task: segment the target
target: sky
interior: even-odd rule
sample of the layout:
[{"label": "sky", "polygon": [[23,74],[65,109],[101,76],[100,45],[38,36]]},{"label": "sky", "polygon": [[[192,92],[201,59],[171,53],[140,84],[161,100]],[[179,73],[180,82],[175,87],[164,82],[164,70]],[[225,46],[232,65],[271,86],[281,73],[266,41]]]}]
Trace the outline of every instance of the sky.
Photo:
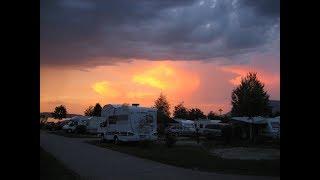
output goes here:
[{"label": "sky", "polygon": [[102,105],[109,104],[138,103],[142,106],[153,106],[155,99],[162,93],[166,95],[172,108],[182,101],[187,108],[199,108],[206,113],[210,111],[218,112],[221,107],[226,114],[231,108],[231,92],[240,82],[241,78],[249,72],[256,72],[259,78],[264,84],[272,100],[280,100],[280,19],[279,0],[273,0],[139,0],[135,1],[129,0],[90,0],[46,0],[40,2],[40,112],[52,112],[55,107],[62,104],[66,106],[69,113],[82,114],[87,107],[98,102]]}]

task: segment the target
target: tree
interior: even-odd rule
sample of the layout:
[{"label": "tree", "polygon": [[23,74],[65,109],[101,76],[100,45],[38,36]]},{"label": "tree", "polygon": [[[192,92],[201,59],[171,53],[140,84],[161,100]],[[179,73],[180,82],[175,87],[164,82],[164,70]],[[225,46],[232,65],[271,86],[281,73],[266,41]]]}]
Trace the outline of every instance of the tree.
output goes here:
[{"label": "tree", "polygon": [[158,99],[155,100],[155,107],[157,110],[157,118],[158,124],[163,125],[162,129],[167,126],[167,124],[170,119],[170,113],[169,108],[170,110],[170,105],[166,97],[166,96],[161,93]]},{"label": "tree", "polygon": [[93,116],[93,112],[94,108],[93,106],[89,106],[84,112],[85,116]]},{"label": "tree", "polygon": [[100,117],[101,115],[102,108],[100,104],[99,103],[95,103],[97,104],[93,107],[94,106],[89,106],[84,112],[85,116],[95,116]]},{"label": "tree", "polygon": [[67,110],[65,106],[63,105],[62,105],[55,107],[55,109],[53,113],[54,114],[52,114],[55,119],[59,119],[66,118],[67,112]]},{"label": "tree", "polygon": [[184,119],[188,119],[188,110],[185,106],[184,108],[183,102],[180,103],[174,107],[173,117],[175,118]]},{"label": "tree", "polygon": [[95,107],[93,109],[93,116],[95,116],[100,117],[101,115],[102,108],[100,104],[98,103],[96,103]]},{"label": "tree", "polygon": [[210,111],[207,116],[207,118],[211,120],[220,119],[220,117],[212,111]]},{"label": "tree", "polygon": [[232,96],[231,94],[232,102],[232,108],[231,112],[233,116],[246,116],[250,117],[259,116],[265,116],[270,114],[271,112],[271,108],[269,105],[269,97],[268,93],[264,90],[264,84],[257,79],[256,73],[250,73],[252,72],[248,73],[246,77],[242,78],[241,83],[241,84],[232,91]]},{"label": "tree", "polygon": [[189,119],[191,120],[195,120],[202,119],[206,118],[206,117],[202,111],[200,109],[196,108],[192,108],[191,110],[190,108],[188,115],[189,113]]}]

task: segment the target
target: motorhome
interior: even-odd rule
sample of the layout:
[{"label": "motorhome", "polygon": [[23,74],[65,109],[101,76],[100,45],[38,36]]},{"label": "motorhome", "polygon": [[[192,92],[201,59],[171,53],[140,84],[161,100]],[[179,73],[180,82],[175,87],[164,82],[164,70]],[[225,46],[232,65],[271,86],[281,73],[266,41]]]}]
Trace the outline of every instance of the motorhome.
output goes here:
[{"label": "motorhome", "polygon": [[94,117],[89,117],[88,119],[87,132],[90,133],[94,134],[98,134],[98,129],[100,125],[103,121],[105,121],[106,118],[104,117],[96,117],[92,116]]},{"label": "motorhome", "polygon": [[157,110],[154,108],[141,107],[137,104],[127,105],[118,105],[108,104],[103,107],[101,114],[101,116],[105,118],[104,122],[98,127],[98,133],[100,133],[102,140],[111,140],[115,143],[122,141],[139,141],[146,140],[151,141],[157,139]]}]

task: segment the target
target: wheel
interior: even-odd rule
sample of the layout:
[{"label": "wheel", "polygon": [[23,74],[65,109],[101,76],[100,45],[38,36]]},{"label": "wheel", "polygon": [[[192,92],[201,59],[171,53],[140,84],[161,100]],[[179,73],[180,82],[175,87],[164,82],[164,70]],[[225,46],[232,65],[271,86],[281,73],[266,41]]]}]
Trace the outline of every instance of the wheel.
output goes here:
[{"label": "wheel", "polygon": [[119,140],[117,136],[114,136],[113,141],[114,144],[118,144],[119,142]]}]

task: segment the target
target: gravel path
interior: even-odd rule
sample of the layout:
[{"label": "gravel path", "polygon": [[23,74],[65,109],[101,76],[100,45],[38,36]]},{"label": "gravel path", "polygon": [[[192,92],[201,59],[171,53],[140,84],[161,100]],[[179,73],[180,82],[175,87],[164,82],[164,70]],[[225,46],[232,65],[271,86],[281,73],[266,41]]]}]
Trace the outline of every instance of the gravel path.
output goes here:
[{"label": "gravel path", "polygon": [[84,139],[74,138],[69,138],[43,132],[40,135],[40,146],[52,154],[69,168],[80,175],[84,179],[89,179],[120,180],[125,179],[138,180],[151,179],[155,180],[160,179],[170,180],[173,179],[194,180],[198,179],[205,180],[209,179],[236,180],[248,179],[251,180],[273,180],[280,179],[280,177],[242,176],[244,175],[230,175],[213,173],[196,171],[167,165],[149,160],[139,158],[125,154],[92,145],[85,143]]}]

